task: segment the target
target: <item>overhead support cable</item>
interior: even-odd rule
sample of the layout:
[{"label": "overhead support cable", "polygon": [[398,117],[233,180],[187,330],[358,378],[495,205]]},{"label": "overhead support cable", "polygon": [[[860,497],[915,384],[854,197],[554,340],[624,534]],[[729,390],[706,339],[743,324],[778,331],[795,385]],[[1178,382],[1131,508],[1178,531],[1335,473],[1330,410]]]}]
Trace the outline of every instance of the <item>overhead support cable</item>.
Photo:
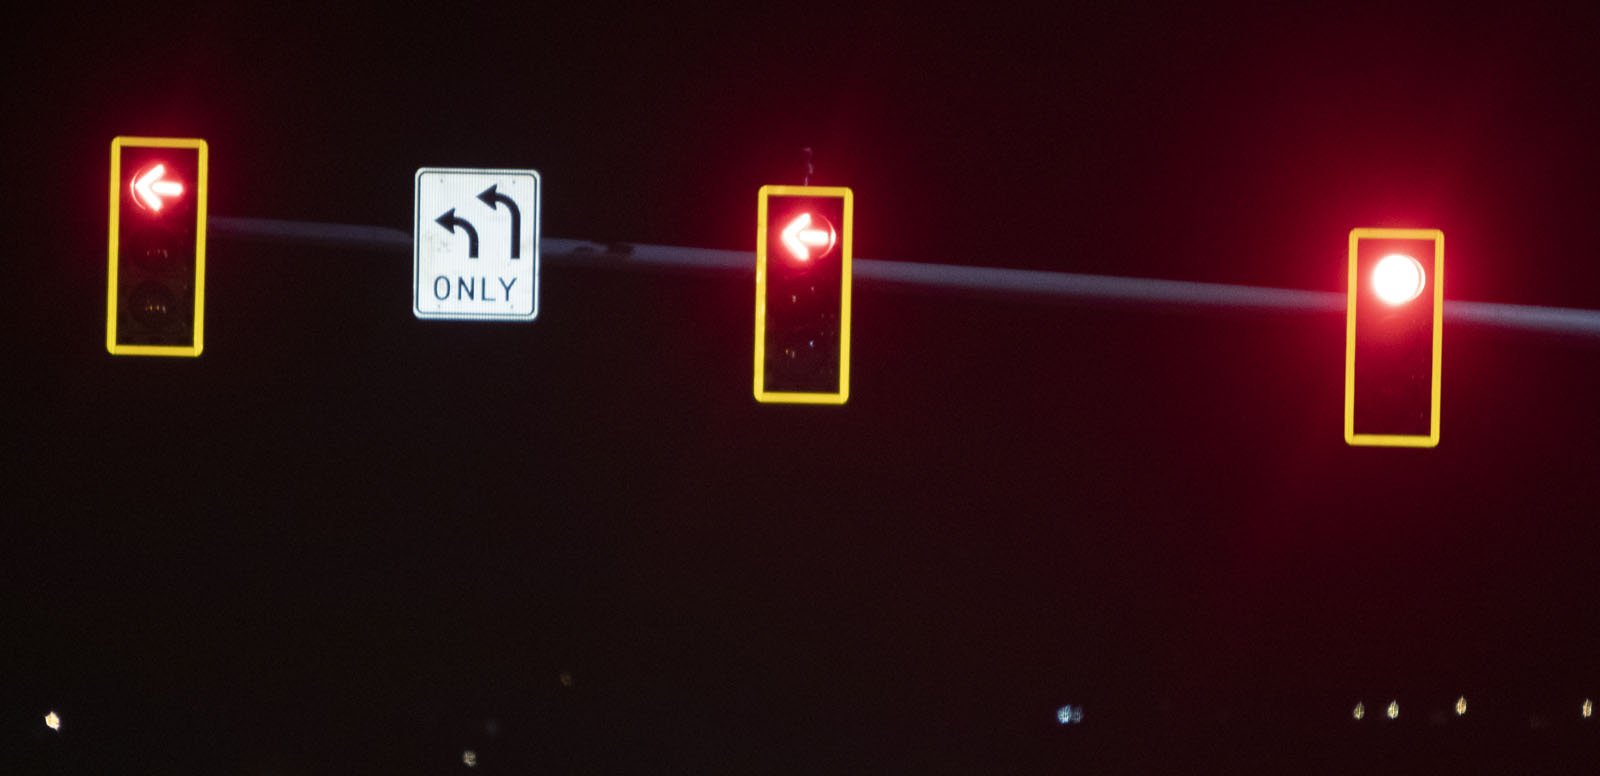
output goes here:
[{"label": "overhead support cable", "polygon": [[[1243,311],[1343,313],[1347,305],[1345,292],[1322,291],[1044,271],[862,259],[853,260],[855,280],[917,290],[964,293],[987,297],[1008,297]],[[540,238],[540,253],[548,266],[564,268],[637,269],[755,273],[755,252],[625,243],[601,243],[570,239]],[[406,231],[384,227],[218,216],[208,218],[208,231],[212,237],[385,251],[409,251],[413,237]],[[1445,322],[1513,330],[1600,338],[1600,310],[1446,300]]]}]

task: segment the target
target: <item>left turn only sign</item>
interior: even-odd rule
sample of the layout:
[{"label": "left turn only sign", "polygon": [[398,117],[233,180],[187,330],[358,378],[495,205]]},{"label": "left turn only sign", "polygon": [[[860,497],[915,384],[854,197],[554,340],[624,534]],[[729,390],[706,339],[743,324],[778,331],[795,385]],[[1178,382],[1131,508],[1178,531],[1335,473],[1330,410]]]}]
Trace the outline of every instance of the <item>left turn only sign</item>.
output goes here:
[{"label": "left turn only sign", "polygon": [[538,171],[441,168],[421,168],[416,171],[413,234],[414,260],[413,313],[420,319],[532,321],[538,314],[540,178]]}]

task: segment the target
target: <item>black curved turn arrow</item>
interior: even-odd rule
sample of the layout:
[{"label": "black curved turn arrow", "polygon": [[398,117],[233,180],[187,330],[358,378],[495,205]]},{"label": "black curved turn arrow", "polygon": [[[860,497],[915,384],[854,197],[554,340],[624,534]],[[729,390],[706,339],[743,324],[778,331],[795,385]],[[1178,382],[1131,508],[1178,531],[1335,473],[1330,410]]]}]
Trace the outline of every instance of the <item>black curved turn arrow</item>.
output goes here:
[{"label": "black curved turn arrow", "polygon": [[475,228],[466,220],[456,217],[454,207],[436,219],[436,222],[453,234],[458,225],[466,231],[469,241],[469,249],[468,258],[476,259],[479,255],[479,239]]},{"label": "black curved turn arrow", "polygon": [[520,258],[520,210],[510,197],[497,192],[497,185],[493,184],[477,197],[492,209],[497,209],[497,203],[504,203],[509,209],[511,214],[512,238],[510,258],[515,259]]}]

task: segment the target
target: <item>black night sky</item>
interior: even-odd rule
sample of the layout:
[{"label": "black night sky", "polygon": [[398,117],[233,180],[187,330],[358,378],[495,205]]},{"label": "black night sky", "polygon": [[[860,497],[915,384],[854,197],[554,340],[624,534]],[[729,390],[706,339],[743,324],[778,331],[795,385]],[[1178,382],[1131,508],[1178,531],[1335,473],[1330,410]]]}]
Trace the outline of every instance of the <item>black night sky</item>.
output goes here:
[{"label": "black night sky", "polygon": [[802,146],[815,149],[815,183],[854,190],[856,257],[1342,291],[1352,227],[1436,227],[1446,234],[1446,299],[1600,309],[1595,226],[1600,206],[1600,19],[1562,7],[1095,5],[764,5],[748,8],[467,3],[441,6],[36,8],[10,21],[4,68],[8,257],[0,493],[0,773],[312,774],[525,773],[1543,772],[1586,764],[1600,738],[1580,704],[1599,695],[1600,345],[1597,340],[1463,325],[1445,327],[1441,446],[1430,450],[1350,448],[1340,436],[1345,320],[1340,314],[1234,312],[911,291],[863,281],[855,286],[851,399],[844,407],[762,406],[750,396],[753,274],[545,266],[539,320],[530,324],[419,321],[412,315],[407,251],[214,237],[209,245],[205,352],[197,360],[109,356],[104,349],[108,151],[115,135],[198,137],[209,141],[211,215],[410,228],[417,167],[535,168],[542,174],[544,237],[753,251],[757,188],[800,183]]}]

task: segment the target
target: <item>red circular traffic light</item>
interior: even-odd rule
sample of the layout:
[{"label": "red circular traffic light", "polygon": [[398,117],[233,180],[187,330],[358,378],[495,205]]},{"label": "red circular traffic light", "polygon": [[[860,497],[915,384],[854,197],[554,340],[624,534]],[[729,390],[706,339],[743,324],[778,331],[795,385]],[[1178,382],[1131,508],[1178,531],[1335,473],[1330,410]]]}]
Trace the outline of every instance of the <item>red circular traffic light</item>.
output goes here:
[{"label": "red circular traffic light", "polygon": [[1415,258],[1402,254],[1391,254],[1379,260],[1372,273],[1372,280],[1374,291],[1383,302],[1392,305],[1400,305],[1417,298],[1425,288],[1426,276],[1423,266]]}]

